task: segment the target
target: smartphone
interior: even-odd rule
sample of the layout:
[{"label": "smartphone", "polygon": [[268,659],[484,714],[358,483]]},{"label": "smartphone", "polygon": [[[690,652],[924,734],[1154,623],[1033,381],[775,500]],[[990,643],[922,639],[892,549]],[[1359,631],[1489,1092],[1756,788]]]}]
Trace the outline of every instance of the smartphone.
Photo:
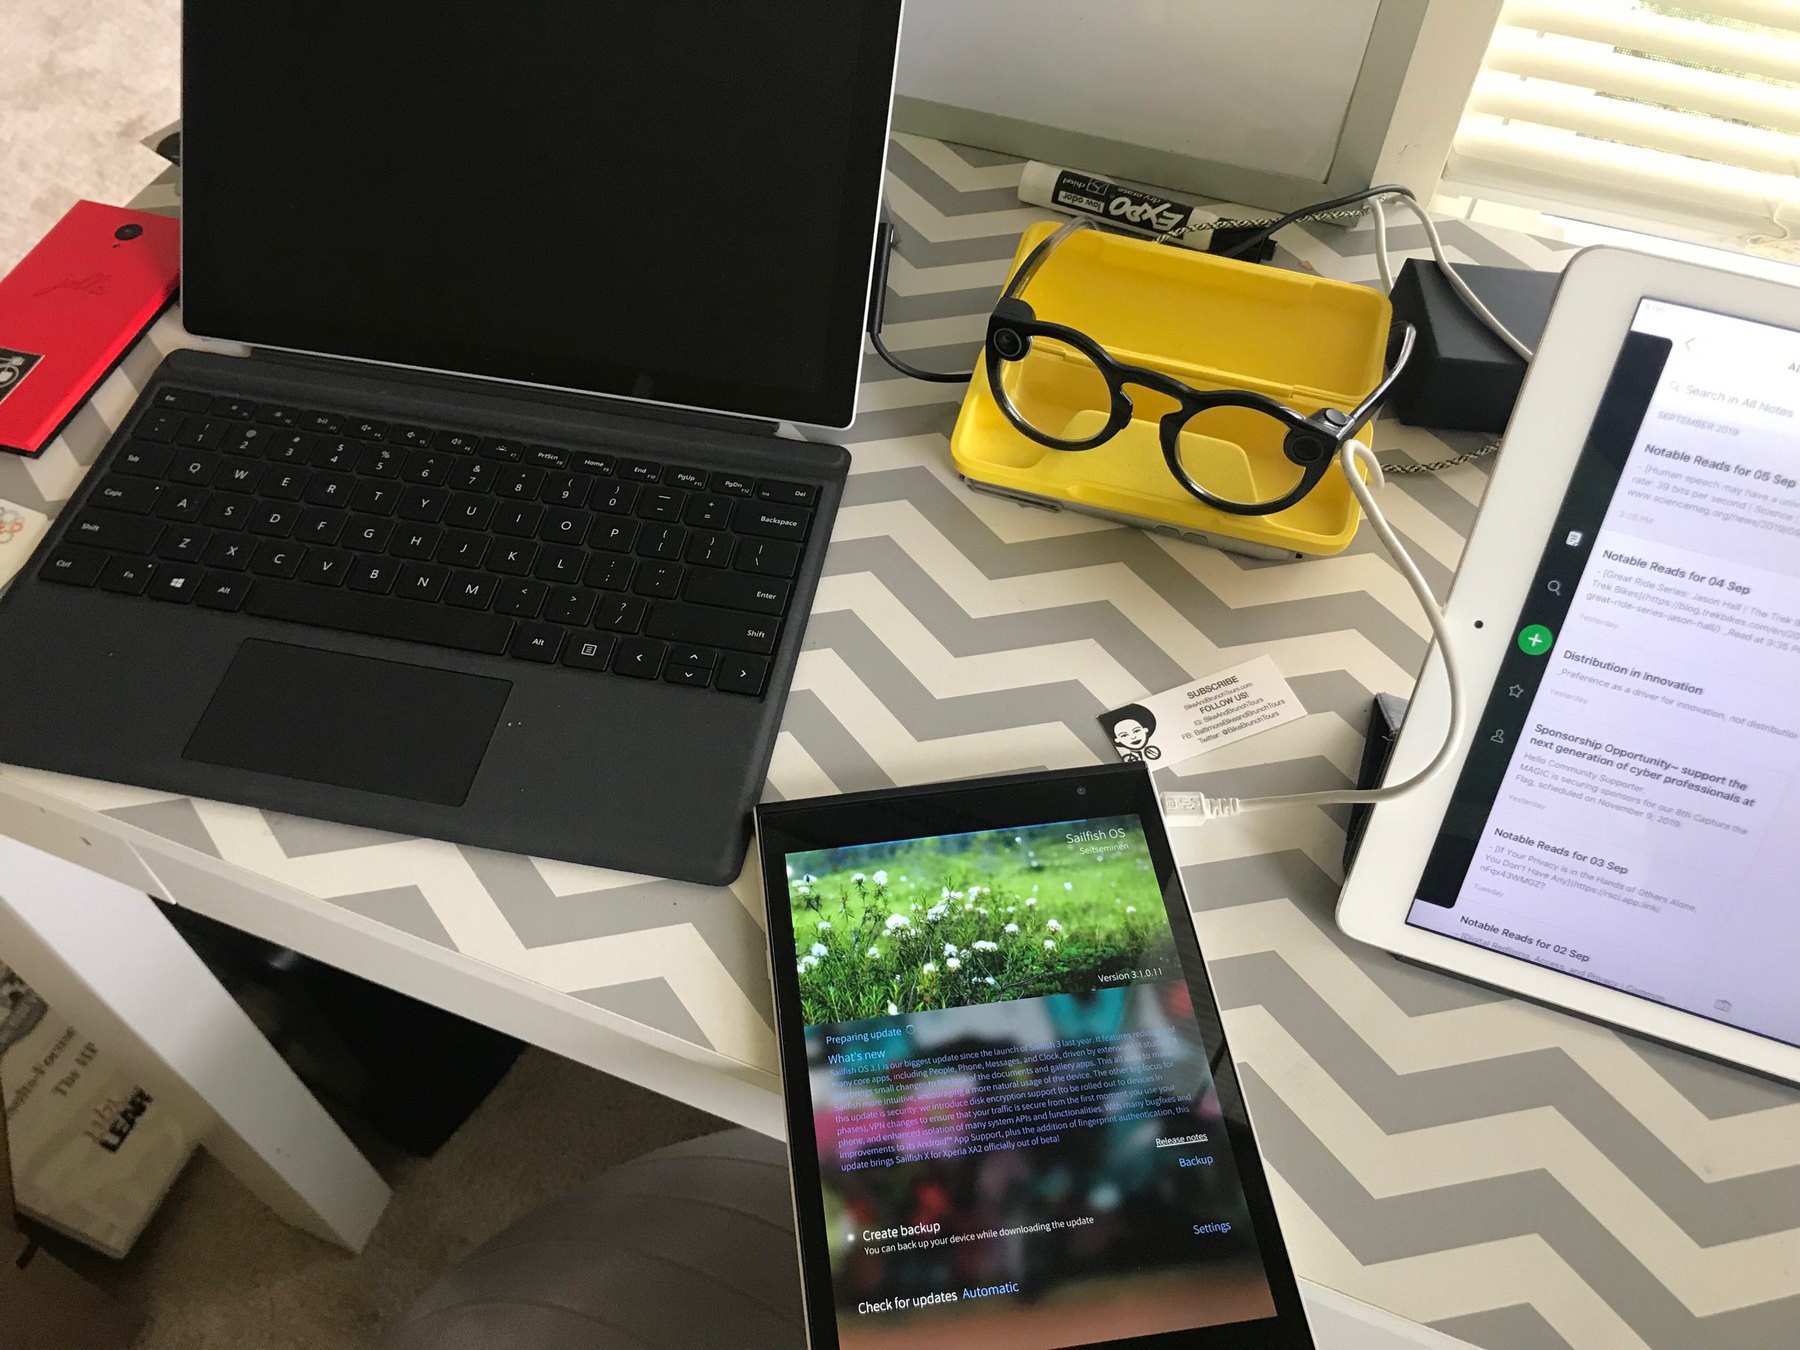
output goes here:
[{"label": "smartphone", "polygon": [[30,456],[40,455],[99,384],[173,299],[179,284],[180,226],[172,218],[80,200],[0,283],[0,450]]},{"label": "smartphone", "polygon": [[1150,777],[1141,765],[1120,765],[762,806],[757,812],[808,1340],[814,1350],[1030,1350],[1093,1345],[1230,1350],[1304,1350],[1313,1343]]}]

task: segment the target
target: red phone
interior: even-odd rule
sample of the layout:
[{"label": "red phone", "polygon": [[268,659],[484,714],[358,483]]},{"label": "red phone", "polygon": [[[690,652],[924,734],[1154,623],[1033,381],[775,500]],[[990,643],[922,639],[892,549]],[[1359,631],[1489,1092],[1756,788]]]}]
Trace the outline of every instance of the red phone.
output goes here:
[{"label": "red phone", "polygon": [[27,455],[39,455],[173,298],[179,284],[180,228],[176,219],[80,200],[0,283],[0,450]]}]

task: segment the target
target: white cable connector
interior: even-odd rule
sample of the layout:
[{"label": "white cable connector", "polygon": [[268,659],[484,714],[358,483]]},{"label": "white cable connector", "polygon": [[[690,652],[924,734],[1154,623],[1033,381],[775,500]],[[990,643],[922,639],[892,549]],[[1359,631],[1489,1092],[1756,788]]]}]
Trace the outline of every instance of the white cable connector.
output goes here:
[{"label": "white cable connector", "polygon": [[[1451,761],[1462,738],[1466,718],[1465,693],[1448,630],[1448,620],[1425,579],[1375,501],[1374,492],[1384,484],[1383,468],[1372,450],[1361,441],[1345,442],[1337,460],[1371,525],[1424,610],[1435,640],[1433,649],[1444,666],[1449,695],[1450,723],[1443,745],[1430,763],[1405,781],[1371,789],[1345,789],[1247,799],[1189,794],[1170,794],[1166,809],[1199,816],[1202,821],[1226,818],[1246,812],[1282,808],[1375,803],[1400,797],[1436,777]],[[1369,482],[1357,471],[1359,463],[1367,470]]]}]

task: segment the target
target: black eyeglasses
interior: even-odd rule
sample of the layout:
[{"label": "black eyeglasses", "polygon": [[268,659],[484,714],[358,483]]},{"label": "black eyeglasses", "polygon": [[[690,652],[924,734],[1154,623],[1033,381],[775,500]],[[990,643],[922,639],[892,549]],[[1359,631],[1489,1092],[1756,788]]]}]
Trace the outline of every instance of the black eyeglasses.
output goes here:
[{"label": "black eyeglasses", "polygon": [[1269,515],[1289,508],[1305,497],[1330,470],[1341,448],[1369,424],[1411,355],[1416,333],[1410,324],[1398,324],[1391,330],[1386,372],[1377,387],[1350,412],[1326,407],[1309,415],[1252,390],[1201,390],[1158,370],[1118,360],[1081,330],[1039,319],[1020,294],[1058,245],[1090,222],[1074,220],[1041,242],[1018,269],[990,317],[984,356],[989,385],[1002,412],[1017,430],[1043,446],[1062,451],[1086,451],[1107,443],[1131,422],[1135,406],[1128,387],[1149,391],[1175,404],[1159,421],[1161,447],[1170,472],[1185,490],[1208,506],[1237,515]]}]

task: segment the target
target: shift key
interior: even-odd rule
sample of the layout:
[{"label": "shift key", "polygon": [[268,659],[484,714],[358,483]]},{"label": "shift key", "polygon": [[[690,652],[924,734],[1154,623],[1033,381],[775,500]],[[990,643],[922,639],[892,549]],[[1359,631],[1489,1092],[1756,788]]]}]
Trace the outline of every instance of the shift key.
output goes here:
[{"label": "shift key", "polygon": [[163,528],[160,523],[142,517],[89,508],[79,514],[65,536],[65,542],[80,543],[124,553],[147,555],[154,550]]},{"label": "shift key", "polygon": [[780,625],[777,620],[735,611],[699,606],[658,604],[653,607],[646,630],[648,636],[671,641],[763,654],[774,651]]}]

